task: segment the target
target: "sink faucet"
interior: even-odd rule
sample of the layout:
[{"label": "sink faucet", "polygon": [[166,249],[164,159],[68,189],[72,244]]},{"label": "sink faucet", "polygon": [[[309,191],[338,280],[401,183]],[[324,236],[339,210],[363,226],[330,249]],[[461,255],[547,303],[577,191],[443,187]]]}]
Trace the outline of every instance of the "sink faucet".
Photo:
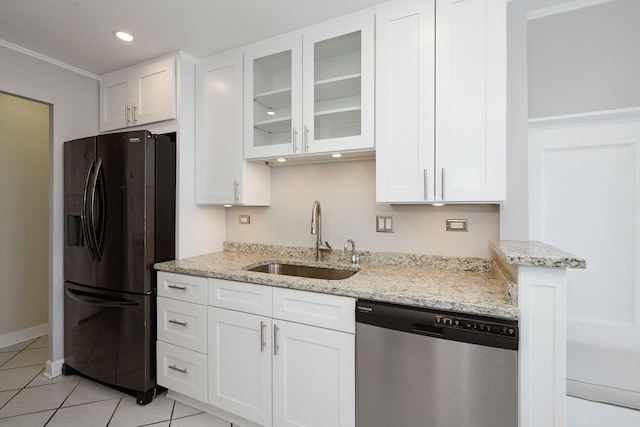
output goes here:
[{"label": "sink faucet", "polygon": [[311,222],[311,234],[317,234],[316,245],[316,261],[322,261],[322,251],[331,251],[331,246],[326,242],[322,243],[321,230],[321,208],[319,200],[315,200],[313,204]]}]

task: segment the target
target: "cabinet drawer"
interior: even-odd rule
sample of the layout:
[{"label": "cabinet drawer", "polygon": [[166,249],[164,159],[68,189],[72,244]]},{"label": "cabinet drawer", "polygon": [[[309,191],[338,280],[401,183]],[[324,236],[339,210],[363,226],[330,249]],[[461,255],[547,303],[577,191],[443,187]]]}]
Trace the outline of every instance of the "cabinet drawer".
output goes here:
[{"label": "cabinet drawer", "polygon": [[169,389],[183,394],[203,402],[207,402],[207,356],[203,354],[162,342],[158,340],[157,345],[157,383]]},{"label": "cabinet drawer", "polygon": [[157,298],[157,324],[158,328],[157,332],[158,340],[179,346],[202,353],[206,353],[207,349],[207,306],[199,305],[194,304],[162,297]]},{"label": "cabinet drawer", "polygon": [[265,316],[271,317],[272,311],[272,288],[267,286],[217,279],[209,279],[209,305]]},{"label": "cabinet drawer", "polygon": [[157,281],[157,290],[158,296],[166,297],[197,304],[206,305],[207,297],[207,279],[203,277],[199,277],[163,272],[158,272]]},{"label": "cabinet drawer", "polygon": [[355,333],[355,299],[347,297],[280,288],[273,288],[273,318],[281,319],[351,333]]}]

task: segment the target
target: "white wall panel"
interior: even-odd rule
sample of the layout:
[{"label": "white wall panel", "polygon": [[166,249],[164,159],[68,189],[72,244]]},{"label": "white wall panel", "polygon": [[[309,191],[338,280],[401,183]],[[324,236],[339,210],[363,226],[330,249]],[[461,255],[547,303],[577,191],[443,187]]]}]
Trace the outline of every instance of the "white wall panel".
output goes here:
[{"label": "white wall panel", "polygon": [[[640,371],[636,368],[640,355],[640,282],[638,278],[640,231],[640,120],[597,122],[598,118],[591,115],[587,123],[577,121],[565,126],[557,120],[553,128],[538,128],[530,132],[530,237],[560,247],[587,259],[587,270],[568,270],[568,378],[582,383],[603,386],[592,398],[640,407]],[[581,385],[575,382],[569,391],[580,394]],[[616,396],[621,390],[627,395],[622,401]],[[606,387],[617,389],[609,392]]]}]

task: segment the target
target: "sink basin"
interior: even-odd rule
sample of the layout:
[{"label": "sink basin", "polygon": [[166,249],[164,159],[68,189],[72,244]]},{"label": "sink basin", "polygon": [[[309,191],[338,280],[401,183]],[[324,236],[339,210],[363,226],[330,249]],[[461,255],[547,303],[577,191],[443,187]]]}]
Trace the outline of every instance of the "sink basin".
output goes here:
[{"label": "sink basin", "polygon": [[341,280],[352,276],[357,273],[357,271],[346,269],[299,265],[280,263],[267,263],[248,269],[248,271],[259,272],[271,274],[283,275],[330,280]]}]

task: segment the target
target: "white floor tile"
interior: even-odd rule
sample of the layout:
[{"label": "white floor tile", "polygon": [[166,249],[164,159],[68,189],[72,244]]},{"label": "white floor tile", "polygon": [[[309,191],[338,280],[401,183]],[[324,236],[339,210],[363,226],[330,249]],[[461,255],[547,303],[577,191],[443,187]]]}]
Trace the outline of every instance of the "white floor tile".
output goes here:
[{"label": "white floor tile", "polygon": [[134,397],[126,395],[122,398],[117,408],[108,427],[135,427],[143,425],[161,422],[170,420],[174,402],[173,400],[167,398],[165,393],[155,397],[151,403],[141,406],[137,404]]},{"label": "white floor tile", "polygon": [[120,399],[116,398],[97,402],[62,408],[57,411],[51,420],[47,423],[47,427],[103,427],[107,425]]},{"label": "white floor tile", "polygon": [[0,408],[2,408],[11,398],[17,394],[20,390],[12,390],[8,391],[4,391],[0,392]]},{"label": "white floor tile", "polygon": [[47,421],[55,411],[54,410],[46,411],[19,416],[4,419],[0,419],[0,427],[41,427],[45,425]]},{"label": "white floor tile", "polygon": [[176,401],[173,412],[172,419],[175,419],[184,417],[198,414],[203,413],[203,411],[196,409],[180,403]]},{"label": "white floor tile", "polygon": [[92,402],[96,402],[111,399],[119,399],[122,397],[123,393],[87,379],[82,379],[78,386],[74,390],[63,404],[63,407],[65,407]]},{"label": "white floor tile", "polygon": [[48,348],[40,348],[38,349],[30,349],[24,350],[7,362],[0,367],[0,370],[11,368],[31,366],[37,365],[43,367],[48,357]]},{"label": "white floor tile", "polygon": [[0,353],[0,367],[20,352],[16,351],[12,351],[10,352],[4,352]]},{"label": "white floor tile", "polygon": [[12,369],[0,370],[0,391],[19,389],[23,387],[36,377],[42,368],[39,366],[31,366],[33,367],[18,368]]},{"label": "white floor tile", "polygon": [[3,418],[35,412],[58,408],[76,386],[78,382],[65,382],[63,383],[53,384],[23,389],[10,401],[0,410],[0,418]]},{"label": "white floor tile", "polygon": [[77,381],[81,380],[81,377],[74,375],[59,375],[51,379],[47,377],[43,374],[44,372],[44,368],[37,377],[35,377],[26,387],[31,387],[49,384],[51,384],[69,381]]},{"label": "white floor tile", "polygon": [[209,414],[203,413],[201,414],[195,415],[178,419],[171,420],[171,427],[230,427],[230,423],[227,422]]},{"label": "white floor tile", "polygon": [[17,351],[19,351],[24,349],[28,346],[35,341],[35,339],[31,339],[17,344],[2,348],[0,348],[0,352]]},{"label": "white floor tile", "polygon": [[48,335],[43,335],[45,336],[42,336],[37,339],[27,347],[27,349],[46,348],[48,348]]}]

